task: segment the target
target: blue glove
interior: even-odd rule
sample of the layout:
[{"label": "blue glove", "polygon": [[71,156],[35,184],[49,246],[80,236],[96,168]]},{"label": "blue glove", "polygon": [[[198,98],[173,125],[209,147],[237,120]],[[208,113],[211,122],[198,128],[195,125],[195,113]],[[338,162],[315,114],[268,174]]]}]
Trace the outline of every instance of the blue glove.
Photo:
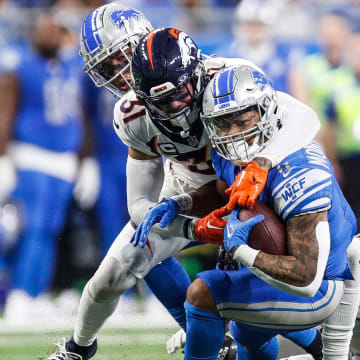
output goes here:
[{"label": "blue glove", "polygon": [[253,226],[254,226],[264,220],[264,215],[258,215],[248,220],[243,222],[238,219],[239,214],[239,210],[235,209],[232,212],[229,218],[225,227],[224,236],[224,246],[227,252],[231,253],[230,252],[234,247],[242,245],[247,244],[249,234]]},{"label": "blue glove", "polygon": [[169,199],[164,199],[159,203],[153,207],[149,209],[144,218],[137,228],[130,242],[135,248],[140,242],[140,246],[143,248],[145,247],[149,232],[154,224],[159,223],[160,227],[164,228],[175,218],[180,209],[179,205],[174,199],[168,198]]}]

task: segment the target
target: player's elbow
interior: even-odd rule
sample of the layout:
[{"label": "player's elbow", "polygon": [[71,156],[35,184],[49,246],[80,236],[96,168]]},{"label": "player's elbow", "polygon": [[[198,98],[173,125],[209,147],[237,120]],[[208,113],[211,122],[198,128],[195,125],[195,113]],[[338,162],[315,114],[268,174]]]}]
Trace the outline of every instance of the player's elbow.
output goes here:
[{"label": "player's elbow", "polygon": [[317,292],[319,288],[319,286],[308,286],[306,287],[305,287],[298,292],[297,295],[307,298],[312,298]]},{"label": "player's elbow", "polygon": [[323,277],[317,276],[317,273],[316,268],[314,269],[309,268],[303,275],[301,280],[298,285],[298,295],[308,298],[315,296],[321,284],[321,278]]},{"label": "player's elbow", "polygon": [[316,275],[317,270],[315,265],[315,267],[312,267],[306,268],[306,272],[305,270],[301,275],[300,282],[299,280],[299,285],[304,287],[309,286],[315,281]]}]

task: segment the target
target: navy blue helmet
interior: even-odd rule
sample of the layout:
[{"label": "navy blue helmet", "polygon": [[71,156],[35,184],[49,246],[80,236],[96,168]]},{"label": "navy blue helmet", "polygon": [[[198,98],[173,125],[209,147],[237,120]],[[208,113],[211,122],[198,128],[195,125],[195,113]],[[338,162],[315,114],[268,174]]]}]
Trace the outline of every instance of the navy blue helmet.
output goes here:
[{"label": "navy blue helmet", "polygon": [[151,119],[161,132],[176,141],[194,143],[194,135],[197,135],[202,127],[199,117],[202,97],[205,86],[208,80],[202,60],[200,51],[192,39],[185,33],[173,28],[161,28],[151,32],[141,39],[133,55],[131,64],[133,87],[139,99],[142,100],[147,109]]}]

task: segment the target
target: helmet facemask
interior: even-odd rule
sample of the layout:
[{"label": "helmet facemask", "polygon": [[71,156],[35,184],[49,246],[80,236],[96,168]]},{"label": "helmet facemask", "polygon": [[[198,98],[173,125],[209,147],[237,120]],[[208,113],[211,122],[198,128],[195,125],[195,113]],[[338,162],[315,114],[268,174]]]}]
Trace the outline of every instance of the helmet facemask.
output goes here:
[{"label": "helmet facemask", "polygon": [[[166,82],[150,89],[150,96],[143,93],[138,95],[144,103],[148,111],[151,118],[157,123],[159,127],[163,127],[167,131],[180,136],[185,139],[189,137],[193,126],[199,119],[201,105],[201,101],[206,82],[206,76],[203,64],[199,62],[196,66],[190,77],[184,77],[183,82],[176,87],[172,82]],[[183,102],[187,104],[178,111],[172,111],[171,104],[176,101]]]},{"label": "helmet facemask", "polygon": [[[219,154],[226,159],[231,161],[236,164],[240,164],[247,163],[256,157],[265,148],[266,144],[273,136],[275,129],[274,123],[271,118],[271,114],[274,110],[271,100],[266,95],[258,103],[247,107],[241,110],[216,117],[202,117],[205,128],[208,133],[213,146]],[[260,116],[260,121],[250,128],[243,131],[236,132],[229,135],[222,134],[229,132],[236,117],[251,110],[257,111]]]},{"label": "helmet facemask", "polygon": [[[85,65],[84,70],[89,76],[97,87],[104,87],[114,95],[118,97],[121,97],[132,88],[132,85],[130,75],[130,66],[132,53],[136,46],[135,39],[131,39],[127,42],[118,44],[110,48],[104,49],[96,58],[97,61],[93,61],[91,66],[90,61]],[[117,58],[119,58],[118,65],[112,65],[112,59]],[[120,77],[121,86],[117,85]],[[120,67],[121,70],[115,73]]]},{"label": "helmet facemask", "polygon": [[152,30],[152,25],[141,12],[133,8],[129,8],[116,2],[112,2],[96,9],[90,13],[84,21],[80,36],[80,53],[85,63],[84,70],[89,76],[97,87],[104,87],[117,97],[121,97],[132,88],[130,72],[130,66],[132,54],[136,47],[142,37]]}]

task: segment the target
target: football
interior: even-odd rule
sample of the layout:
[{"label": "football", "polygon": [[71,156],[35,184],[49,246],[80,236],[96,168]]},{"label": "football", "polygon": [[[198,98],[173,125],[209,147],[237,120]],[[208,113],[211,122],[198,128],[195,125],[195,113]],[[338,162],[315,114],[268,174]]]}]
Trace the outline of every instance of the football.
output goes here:
[{"label": "football", "polygon": [[258,224],[254,226],[250,232],[248,240],[248,245],[253,248],[274,255],[286,255],[287,251],[286,234],[285,227],[281,220],[269,206],[258,199],[251,210],[244,208],[239,211],[239,220],[244,221],[259,214],[264,214],[264,220]]}]

